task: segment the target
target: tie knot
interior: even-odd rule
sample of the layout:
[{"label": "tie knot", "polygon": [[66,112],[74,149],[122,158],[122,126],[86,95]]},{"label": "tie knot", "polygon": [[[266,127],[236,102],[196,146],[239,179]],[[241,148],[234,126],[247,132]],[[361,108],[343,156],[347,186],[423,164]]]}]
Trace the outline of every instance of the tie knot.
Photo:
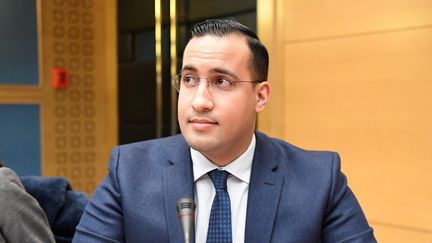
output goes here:
[{"label": "tie knot", "polygon": [[211,171],[208,173],[216,189],[227,189],[227,179],[229,174],[227,171],[223,170],[216,169],[212,171]]}]

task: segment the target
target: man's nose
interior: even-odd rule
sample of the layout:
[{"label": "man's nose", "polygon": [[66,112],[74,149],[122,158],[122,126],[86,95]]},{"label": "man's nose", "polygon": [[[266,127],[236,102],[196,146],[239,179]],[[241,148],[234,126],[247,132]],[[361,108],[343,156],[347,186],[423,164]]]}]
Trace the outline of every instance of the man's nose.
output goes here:
[{"label": "man's nose", "polygon": [[209,83],[207,80],[201,80],[201,81],[198,85],[195,92],[194,97],[191,104],[194,110],[200,112],[212,110],[214,106],[214,100],[209,88],[210,88]]}]

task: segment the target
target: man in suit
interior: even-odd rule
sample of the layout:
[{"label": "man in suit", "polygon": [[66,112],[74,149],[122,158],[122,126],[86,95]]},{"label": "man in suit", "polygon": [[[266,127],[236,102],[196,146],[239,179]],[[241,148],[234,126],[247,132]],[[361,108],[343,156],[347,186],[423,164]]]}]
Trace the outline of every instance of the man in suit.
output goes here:
[{"label": "man in suit", "polygon": [[192,37],[185,48],[181,72],[174,80],[178,93],[178,119],[182,135],[119,146],[112,151],[109,167],[109,174],[97,189],[86,209],[77,230],[74,242],[183,242],[183,234],[176,210],[176,202],[182,197],[192,197],[196,203],[195,242],[376,242],[372,232],[358,203],[348,186],[345,176],[341,172],[337,153],[306,151],[295,147],[283,141],[271,138],[255,130],[257,114],[265,108],[271,92],[270,85],[267,81],[268,59],[267,51],[253,31],[233,20],[208,20],[193,26]]},{"label": "man in suit", "polygon": [[46,215],[36,200],[29,194],[25,190],[20,180],[13,170],[3,167],[0,163],[0,243],[7,242],[21,242],[44,243],[55,242]]}]

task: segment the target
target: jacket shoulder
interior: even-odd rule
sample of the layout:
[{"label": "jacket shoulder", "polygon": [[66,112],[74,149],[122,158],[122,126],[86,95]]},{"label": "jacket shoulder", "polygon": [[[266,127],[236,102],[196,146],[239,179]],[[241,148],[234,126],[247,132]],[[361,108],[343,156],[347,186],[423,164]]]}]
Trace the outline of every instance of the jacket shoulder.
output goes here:
[{"label": "jacket shoulder", "polygon": [[143,141],[116,146],[114,149],[118,149],[122,151],[146,150],[168,150],[173,148],[177,146],[185,145],[185,141],[182,135],[180,134],[178,135],[161,138]]},{"label": "jacket shoulder", "polygon": [[309,150],[298,147],[281,139],[269,137],[266,135],[261,133],[257,133],[257,139],[265,151],[270,151],[271,154],[280,158],[278,162],[286,163],[290,163],[294,165],[303,166],[313,165],[317,166],[321,166],[328,165],[333,162],[339,163],[340,159],[338,153],[331,151]]},{"label": "jacket shoulder", "polygon": [[113,148],[110,158],[110,169],[115,171],[122,170],[128,171],[128,173],[136,173],[139,171],[143,171],[150,173],[155,170],[157,171],[162,167],[170,166],[170,161],[174,158],[188,155],[189,147],[186,143],[182,135],[172,136],[163,138],[144,141],[128,144],[120,145]]},{"label": "jacket shoulder", "polygon": [[23,188],[23,186],[21,182],[18,177],[14,171],[6,167],[1,167],[0,170],[0,187],[5,187],[10,185],[13,184],[19,187]]}]

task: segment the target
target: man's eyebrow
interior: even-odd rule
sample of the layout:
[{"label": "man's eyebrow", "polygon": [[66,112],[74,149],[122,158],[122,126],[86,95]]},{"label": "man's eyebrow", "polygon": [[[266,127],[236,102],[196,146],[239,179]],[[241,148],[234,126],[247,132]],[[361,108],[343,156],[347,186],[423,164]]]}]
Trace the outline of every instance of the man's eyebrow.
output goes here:
[{"label": "man's eyebrow", "polygon": [[198,71],[197,68],[193,67],[195,66],[188,65],[184,65],[186,66],[183,66],[181,71],[183,72],[184,71],[196,71],[194,72]]},{"label": "man's eyebrow", "polygon": [[226,69],[222,68],[216,68],[212,69],[212,71],[223,74],[230,76],[236,79],[238,78],[234,73]]},{"label": "man's eyebrow", "polygon": [[[239,78],[232,72],[224,68],[214,68],[210,70],[212,71],[211,72],[222,74],[224,74],[234,78],[235,79]],[[198,69],[195,67],[191,65],[185,65],[184,67],[183,65],[181,72],[188,71],[198,72]]]}]

